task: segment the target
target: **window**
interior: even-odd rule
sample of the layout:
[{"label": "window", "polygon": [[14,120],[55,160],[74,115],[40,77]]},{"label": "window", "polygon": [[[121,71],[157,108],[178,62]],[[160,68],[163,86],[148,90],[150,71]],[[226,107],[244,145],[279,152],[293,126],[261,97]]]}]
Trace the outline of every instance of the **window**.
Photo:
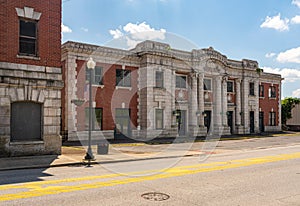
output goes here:
[{"label": "window", "polygon": [[11,135],[11,141],[40,141],[42,138],[42,131],[43,123],[42,121],[43,117],[42,108],[42,104],[40,104],[32,102],[15,102],[11,104],[11,123],[10,127]]},{"label": "window", "polygon": [[129,87],[131,87],[131,72],[130,70],[116,69],[116,86]]},{"label": "window", "polygon": [[156,71],[155,76],[156,83],[155,86],[159,88],[163,88],[164,86],[164,73],[161,71]]},{"label": "window", "polygon": [[254,84],[255,83],[251,82],[249,84],[249,95],[254,96],[255,95],[254,90]]},{"label": "window", "polygon": [[276,124],[276,120],[275,122],[276,118],[276,113],[274,112],[270,112],[269,115],[269,125],[271,126],[275,126]]},{"label": "window", "polygon": [[156,109],[155,111],[155,115],[156,129],[163,129],[163,109]]},{"label": "window", "polygon": [[264,85],[259,85],[259,97],[264,97]]},{"label": "window", "polygon": [[211,91],[212,88],[211,83],[211,79],[204,79],[203,84],[204,91],[205,90]]},{"label": "window", "polygon": [[19,24],[19,52],[21,55],[36,56],[37,56],[37,21],[33,21],[25,20],[20,19]]},{"label": "window", "polygon": [[275,86],[270,86],[269,91],[269,97],[272,98],[276,98],[276,90]]},{"label": "window", "polygon": [[234,85],[232,81],[228,81],[227,84],[227,92],[234,92]]},{"label": "window", "polygon": [[[101,108],[92,108],[92,129],[93,131],[102,130],[102,125],[103,113],[103,109]],[[88,131],[89,127],[89,108],[85,108],[85,119],[86,120],[85,122],[86,128]]]},{"label": "window", "polygon": [[[103,85],[103,68],[98,66],[96,66],[95,69],[92,70],[92,84],[97,85]],[[90,78],[89,80],[89,75],[90,73],[88,68],[86,68],[86,82],[89,82]]]},{"label": "window", "polygon": [[187,77],[186,76],[178,75],[176,77],[176,88],[186,88],[187,87],[186,83]]}]

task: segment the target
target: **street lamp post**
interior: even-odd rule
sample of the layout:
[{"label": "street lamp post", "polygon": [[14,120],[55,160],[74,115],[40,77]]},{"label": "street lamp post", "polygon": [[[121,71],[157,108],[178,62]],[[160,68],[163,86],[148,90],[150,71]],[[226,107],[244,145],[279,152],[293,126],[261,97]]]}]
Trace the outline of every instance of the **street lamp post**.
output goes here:
[{"label": "street lamp post", "polygon": [[94,69],[96,65],[96,64],[91,57],[90,57],[87,63],[87,67],[89,71],[88,70],[89,74],[89,122],[88,139],[88,149],[84,158],[87,162],[88,160],[88,168],[90,165],[90,161],[94,159],[94,157],[91,146],[91,140],[92,122],[92,72]]}]

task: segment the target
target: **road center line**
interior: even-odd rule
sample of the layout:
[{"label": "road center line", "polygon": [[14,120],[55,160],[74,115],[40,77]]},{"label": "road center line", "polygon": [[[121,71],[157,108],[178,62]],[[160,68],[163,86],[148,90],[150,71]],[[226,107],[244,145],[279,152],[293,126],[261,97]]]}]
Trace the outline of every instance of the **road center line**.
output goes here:
[{"label": "road center line", "polygon": [[[151,170],[138,172],[134,172],[126,174],[112,174],[97,176],[92,176],[77,178],[73,178],[40,182],[27,183],[12,185],[4,185],[0,187],[0,192],[5,190],[16,189],[22,189],[22,191],[9,194],[0,195],[0,201],[7,201],[49,195],[92,189],[138,182],[154,180],[179,176],[181,176],[199,173],[229,169],[255,165],[287,160],[296,159],[300,159],[300,152],[298,153],[285,154],[255,158],[251,158],[235,160],[224,162],[216,162],[192,165],[182,166],[161,170]],[[96,182],[81,184],[79,182],[93,179]],[[57,184],[70,183],[74,183],[78,182],[80,184],[74,185],[65,185],[61,186]],[[125,179],[113,180],[106,180],[109,178],[114,178],[117,177],[121,177]],[[152,175],[149,175],[150,172],[156,174]],[[23,190],[27,188],[27,192]],[[133,176],[134,175],[141,175],[139,176]]]}]

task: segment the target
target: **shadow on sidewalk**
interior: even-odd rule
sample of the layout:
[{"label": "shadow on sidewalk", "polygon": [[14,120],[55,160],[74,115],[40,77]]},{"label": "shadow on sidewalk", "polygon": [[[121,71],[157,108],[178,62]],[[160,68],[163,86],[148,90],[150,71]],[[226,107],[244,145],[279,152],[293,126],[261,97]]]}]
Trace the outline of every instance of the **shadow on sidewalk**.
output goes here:
[{"label": "shadow on sidewalk", "polygon": [[28,182],[39,181],[43,181],[42,177],[52,176],[43,171],[49,168],[52,162],[57,159],[57,155],[45,155],[41,156],[36,156],[16,157],[4,158],[0,158],[0,185],[7,184],[23,183]]}]

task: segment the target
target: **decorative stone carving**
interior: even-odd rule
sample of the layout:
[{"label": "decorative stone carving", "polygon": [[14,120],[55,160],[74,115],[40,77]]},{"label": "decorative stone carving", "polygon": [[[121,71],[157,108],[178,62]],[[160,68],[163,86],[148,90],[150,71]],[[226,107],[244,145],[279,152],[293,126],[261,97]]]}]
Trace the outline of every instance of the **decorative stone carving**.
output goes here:
[{"label": "decorative stone carving", "polygon": [[19,8],[16,8],[17,15],[20,17],[34,20],[39,20],[41,16],[41,13],[34,11],[34,9],[29,7],[24,7],[23,9]]}]

